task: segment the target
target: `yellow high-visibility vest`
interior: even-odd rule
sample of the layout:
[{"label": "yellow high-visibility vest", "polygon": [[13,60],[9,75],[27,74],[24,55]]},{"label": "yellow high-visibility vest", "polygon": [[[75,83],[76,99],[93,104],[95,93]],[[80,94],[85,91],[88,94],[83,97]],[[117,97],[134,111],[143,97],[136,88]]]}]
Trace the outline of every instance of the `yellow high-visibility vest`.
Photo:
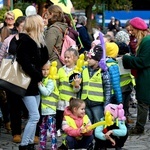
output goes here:
[{"label": "yellow high-visibility vest", "polygon": [[58,72],[60,81],[59,90],[59,96],[61,100],[69,101],[71,97],[76,97],[77,94],[73,91],[73,87],[69,82],[69,76],[74,72],[72,71],[68,76],[66,73],[64,69],[62,68],[60,68]]},{"label": "yellow high-visibility vest", "polygon": [[81,99],[86,100],[84,99],[88,98],[92,101],[99,102],[104,102],[104,93],[103,88],[101,74],[101,70],[99,69],[90,79],[89,74],[89,72],[87,68],[85,68],[82,73],[83,86],[82,88]]},{"label": "yellow high-visibility vest", "polygon": [[[41,95],[42,103],[41,102],[41,107],[44,109],[48,107],[49,107],[54,110],[56,111],[56,108],[59,97],[59,92],[56,84],[56,80],[53,80],[54,86],[54,90],[49,96],[45,96]],[[49,78],[45,78],[44,82],[42,83],[45,85],[47,85],[48,79]]]}]

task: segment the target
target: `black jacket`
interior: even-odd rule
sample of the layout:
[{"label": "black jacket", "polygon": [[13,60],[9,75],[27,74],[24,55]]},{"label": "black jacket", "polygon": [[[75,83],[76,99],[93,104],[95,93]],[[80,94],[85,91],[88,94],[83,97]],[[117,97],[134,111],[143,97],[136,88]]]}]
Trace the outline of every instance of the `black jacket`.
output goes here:
[{"label": "black jacket", "polygon": [[22,33],[20,33],[19,36],[19,40],[15,42],[17,42],[17,59],[18,63],[22,66],[22,68],[31,78],[31,82],[27,90],[26,95],[27,96],[37,95],[39,94],[38,87],[38,82],[42,81],[42,67],[49,59],[48,51],[46,47],[38,48],[38,47],[35,41],[26,34]]}]

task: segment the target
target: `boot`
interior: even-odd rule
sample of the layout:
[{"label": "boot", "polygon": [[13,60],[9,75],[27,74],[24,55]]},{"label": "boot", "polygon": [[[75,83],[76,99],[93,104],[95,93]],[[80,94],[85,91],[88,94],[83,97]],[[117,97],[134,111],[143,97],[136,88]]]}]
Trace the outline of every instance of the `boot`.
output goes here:
[{"label": "boot", "polygon": [[19,150],[28,150],[28,145],[23,146],[19,145]]},{"label": "boot", "polygon": [[28,150],[36,150],[35,145],[33,144],[29,144],[28,146]]}]

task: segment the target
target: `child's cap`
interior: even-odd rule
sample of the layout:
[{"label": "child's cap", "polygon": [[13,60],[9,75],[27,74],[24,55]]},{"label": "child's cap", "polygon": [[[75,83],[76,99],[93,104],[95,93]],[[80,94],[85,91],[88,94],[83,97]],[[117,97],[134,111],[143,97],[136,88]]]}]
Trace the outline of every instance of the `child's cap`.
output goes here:
[{"label": "child's cap", "polygon": [[105,43],[106,49],[106,56],[114,58],[116,58],[118,54],[119,49],[116,43],[112,42],[107,42]]},{"label": "child's cap", "polygon": [[126,116],[125,118],[124,113],[123,105],[121,104],[118,105],[114,104],[109,104],[105,107],[104,114],[107,110],[108,111],[111,113],[111,116],[112,114],[114,118],[118,118],[120,120],[126,120]]},{"label": "child's cap", "polygon": [[103,54],[103,50],[101,46],[100,45],[96,45],[92,50],[91,48],[88,54],[88,57],[93,59],[97,61],[101,61],[99,60],[102,58]]},{"label": "child's cap", "polygon": [[119,31],[118,33],[117,31],[115,38],[117,43],[118,42],[123,42],[127,44],[128,44],[129,40],[130,42],[129,34],[124,31]]}]

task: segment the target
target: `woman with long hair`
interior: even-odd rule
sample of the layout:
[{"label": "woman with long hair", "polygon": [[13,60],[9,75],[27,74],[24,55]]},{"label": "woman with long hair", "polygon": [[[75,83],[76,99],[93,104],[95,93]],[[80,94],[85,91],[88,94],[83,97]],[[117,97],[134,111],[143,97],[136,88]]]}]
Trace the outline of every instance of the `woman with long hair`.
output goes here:
[{"label": "woman with long hair", "polygon": [[38,87],[38,82],[42,82],[42,73],[41,69],[43,65],[47,62],[49,58],[48,53],[45,42],[43,37],[44,25],[42,17],[38,15],[31,15],[31,16],[26,17],[23,31],[24,32],[19,34],[19,39],[17,42],[17,60],[20,65],[27,75],[28,74],[31,78],[31,82],[28,88],[24,97],[23,96],[23,101],[28,111],[29,115],[29,119],[25,127],[21,143],[19,146],[19,150],[34,150],[34,138],[36,129],[37,121],[38,123],[40,117],[38,109],[40,102],[40,97]]}]

